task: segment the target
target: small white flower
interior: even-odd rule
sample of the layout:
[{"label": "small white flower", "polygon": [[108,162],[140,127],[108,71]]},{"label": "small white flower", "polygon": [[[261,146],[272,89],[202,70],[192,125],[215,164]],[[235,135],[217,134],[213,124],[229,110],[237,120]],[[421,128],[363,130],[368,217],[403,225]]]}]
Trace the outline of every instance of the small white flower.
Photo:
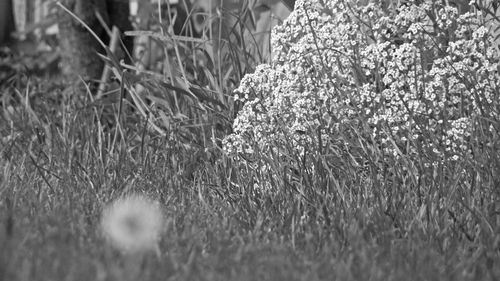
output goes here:
[{"label": "small white flower", "polygon": [[158,204],[141,195],[132,195],[127,197],[119,199],[107,206],[103,212],[102,219],[102,230],[113,246],[121,250],[134,253],[147,251],[155,248],[162,228],[162,213]]}]

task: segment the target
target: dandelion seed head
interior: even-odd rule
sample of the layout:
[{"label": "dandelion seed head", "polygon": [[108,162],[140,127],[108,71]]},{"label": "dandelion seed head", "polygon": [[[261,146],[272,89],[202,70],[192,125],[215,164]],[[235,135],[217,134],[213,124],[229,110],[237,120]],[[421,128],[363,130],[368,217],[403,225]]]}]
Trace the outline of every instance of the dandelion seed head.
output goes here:
[{"label": "dandelion seed head", "polygon": [[162,227],[162,213],[160,208],[157,203],[141,195],[132,195],[117,200],[106,207],[102,216],[102,229],[104,234],[111,244],[117,248],[124,251],[133,253],[142,252],[154,249],[158,240]]}]

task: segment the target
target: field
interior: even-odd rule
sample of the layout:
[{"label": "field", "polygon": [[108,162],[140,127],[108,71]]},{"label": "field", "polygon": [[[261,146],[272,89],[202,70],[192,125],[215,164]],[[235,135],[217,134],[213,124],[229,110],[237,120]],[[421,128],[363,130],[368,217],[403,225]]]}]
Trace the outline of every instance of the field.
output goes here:
[{"label": "field", "polygon": [[[263,61],[254,52],[250,58],[245,40],[230,43],[225,57],[207,50],[201,54],[190,47],[197,41],[174,44],[175,57],[159,77],[149,72],[121,74],[110,84],[111,93],[97,100],[86,83],[66,81],[56,75],[23,73],[23,59],[15,56],[0,58],[11,65],[11,75],[0,86],[0,280],[377,280],[500,280],[500,77],[494,36],[480,28],[489,23],[440,4],[421,7],[412,4],[395,12],[385,6],[353,4],[343,10],[339,5],[356,1],[297,1],[292,17],[273,33],[273,58],[269,64],[257,66]],[[131,248],[116,246],[103,217],[114,201],[142,195],[158,208],[161,217],[152,244],[142,248],[129,241]],[[154,221],[145,205],[130,212],[139,221]],[[144,229],[134,226],[122,235],[134,237]],[[122,70],[119,62],[111,62],[115,70]]]}]

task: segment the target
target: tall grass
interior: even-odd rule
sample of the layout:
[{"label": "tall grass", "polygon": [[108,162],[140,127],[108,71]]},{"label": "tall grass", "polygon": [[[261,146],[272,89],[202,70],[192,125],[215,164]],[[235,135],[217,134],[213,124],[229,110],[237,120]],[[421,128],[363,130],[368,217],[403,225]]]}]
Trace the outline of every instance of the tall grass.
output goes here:
[{"label": "tall grass", "polygon": [[[17,79],[15,86],[2,85],[2,110],[0,128],[0,280],[287,280],[494,280],[499,278],[499,211],[497,134],[489,128],[497,123],[495,117],[475,119],[469,145],[471,152],[459,160],[426,165],[437,156],[424,148],[415,154],[406,154],[396,138],[394,144],[400,151],[399,157],[391,157],[372,133],[373,125],[358,115],[345,124],[325,143],[323,138],[313,135],[305,150],[298,150],[296,140],[290,135],[270,143],[270,151],[253,142],[252,153],[231,154],[224,150],[222,139],[235,131],[234,118],[245,111],[245,103],[235,102],[233,92],[244,76],[262,62],[256,53],[248,53],[246,37],[215,44],[210,38],[175,37],[160,31],[155,33],[139,32],[134,35],[154,37],[167,55],[160,71],[135,69],[124,71],[127,67],[113,62],[114,72],[120,84],[119,99],[109,103],[94,99],[88,88],[30,79]],[[143,193],[164,205],[165,231],[159,242],[160,255],[146,255],[140,262],[139,276],[127,276],[127,256],[107,245],[100,229],[100,218],[103,207],[116,198],[131,193]],[[282,118],[272,133],[278,134],[290,128]],[[208,14],[207,29],[218,28],[216,15]],[[238,32],[248,27],[242,18],[231,30]],[[429,142],[440,137],[439,132],[431,132],[426,137]],[[321,125],[330,126],[327,119],[320,119]],[[301,136],[311,133],[306,127]],[[244,6],[241,17],[250,6]]]}]

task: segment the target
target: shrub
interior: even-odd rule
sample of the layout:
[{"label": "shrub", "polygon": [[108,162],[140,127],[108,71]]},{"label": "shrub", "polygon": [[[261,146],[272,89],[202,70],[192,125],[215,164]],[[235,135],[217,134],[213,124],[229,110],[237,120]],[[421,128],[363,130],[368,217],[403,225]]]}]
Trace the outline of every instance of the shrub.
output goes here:
[{"label": "shrub", "polygon": [[440,240],[438,233],[448,232],[470,241],[490,241],[498,218],[498,175],[500,171],[499,112],[499,56],[495,41],[489,31],[492,23],[481,5],[450,5],[440,1],[409,1],[398,6],[382,1],[296,1],[295,10],[284,23],[273,30],[272,39],[273,56],[270,64],[260,65],[254,73],[244,77],[235,92],[234,99],[242,107],[233,123],[233,132],[223,140],[224,149],[233,159],[242,177],[250,180],[244,185],[260,207],[270,197],[270,216],[296,214],[299,225],[311,220],[320,225],[339,225],[350,219],[376,224],[386,221],[403,236],[421,230]]},{"label": "shrub", "polygon": [[[306,152],[338,151],[353,136],[352,129],[381,150],[385,159],[419,158],[426,167],[468,158],[471,154],[471,135],[479,123],[486,123],[484,134],[492,134],[495,129],[490,120],[498,120],[498,99],[499,79],[497,66],[499,59],[493,39],[485,26],[482,14],[465,5],[456,7],[436,1],[412,1],[398,6],[388,5],[386,1],[332,1],[297,1],[295,10],[284,23],[273,30],[272,41],[273,55],[272,64],[259,66],[254,73],[244,77],[235,93],[235,100],[244,104],[233,125],[234,132],[224,142],[226,151],[232,155],[273,154],[279,157],[303,159]],[[354,143],[347,145],[351,153],[359,141],[354,137]]]}]

